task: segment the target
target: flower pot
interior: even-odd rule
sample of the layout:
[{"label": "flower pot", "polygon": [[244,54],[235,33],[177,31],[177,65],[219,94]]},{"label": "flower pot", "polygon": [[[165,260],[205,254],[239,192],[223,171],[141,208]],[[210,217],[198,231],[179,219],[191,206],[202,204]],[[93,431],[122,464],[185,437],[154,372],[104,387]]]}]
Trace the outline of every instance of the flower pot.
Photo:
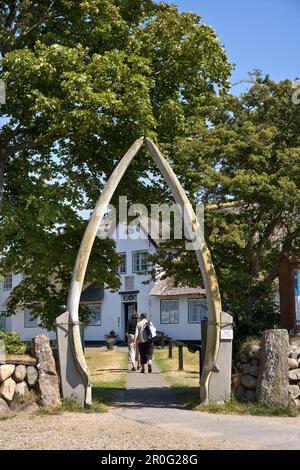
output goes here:
[{"label": "flower pot", "polygon": [[107,349],[112,350],[113,350],[113,348],[116,343],[116,338],[111,337],[113,338],[108,338],[106,341],[106,343]]}]

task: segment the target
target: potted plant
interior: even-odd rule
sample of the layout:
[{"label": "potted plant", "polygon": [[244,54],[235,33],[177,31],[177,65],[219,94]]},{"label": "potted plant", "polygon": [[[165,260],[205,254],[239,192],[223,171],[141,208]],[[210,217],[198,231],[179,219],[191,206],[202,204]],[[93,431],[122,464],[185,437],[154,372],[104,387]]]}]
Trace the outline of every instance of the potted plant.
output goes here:
[{"label": "potted plant", "polygon": [[116,343],[117,339],[118,336],[114,330],[112,330],[107,334],[105,335],[106,341],[106,343],[107,349],[111,349],[111,351]]}]

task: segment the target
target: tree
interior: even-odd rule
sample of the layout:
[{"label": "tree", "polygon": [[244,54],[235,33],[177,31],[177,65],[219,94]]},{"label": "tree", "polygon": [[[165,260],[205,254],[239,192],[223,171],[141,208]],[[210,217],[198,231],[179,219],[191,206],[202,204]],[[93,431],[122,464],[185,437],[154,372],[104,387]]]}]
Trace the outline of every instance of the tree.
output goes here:
[{"label": "tree", "polygon": [[[4,195],[0,226],[1,273],[25,271],[27,278],[14,292],[9,305],[9,313],[13,312],[18,301],[31,307],[34,314],[40,314],[46,325],[55,316],[58,302],[65,298],[74,258],[85,226],[80,211],[93,207],[101,189],[117,162],[135,139],[144,134],[171,144],[180,136],[190,136],[190,123],[206,101],[216,94],[216,89],[226,89],[231,69],[224,50],[212,28],[202,23],[200,17],[191,13],[179,13],[175,7],[146,0],[47,1],[43,2],[27,1],[1,2],[0,77],[7,84],[7,102],[0,110],[5,120],[0,132],[0,196],[4,187]],[[155,178],[151,188],[145,182],[150,167],[151,176],[158,174],[156,168],[148,163],[142,151],[131,166],[120,187],[119,193],[127,194],[129,200],[147,201],[150,193],[153,202],[161,198],[161,191],[157,191]],[[99,242],[99,252],[95,248],[87,279],[97,278],[116,287],[116,262],[111,242]],[[102,267],[97,266],[97,254],[104,253]],[[52,279],[47,295],[47,275]],[[61,287],[61,294],[57,294],[57,284]]]},{"label": "tree", "polygon": [[[256,333],[265,328],[278,324],[278,307],[273,298],[278,287],[275,282],[278,275],[278,262],[282,253],[300,256],[300,227],[299,218],[300,196],[300,107],[292,103],[292,84],[288,80],[276,83],[256,72],[252,78],[253,84],[250,89],[239,97],[225,95],[210,104],[210,121],[206,124],[201,121],[195,124],[193,138],[178,142],[172,150],[176,172],[181,175],[187,189],[196,201],[206,204],[205,219],[206,237],[211,248],[220,284],[224,304],[233,314],[240,335]],[[181,258],[174,258],[172,251],[161,253],[157,260],[165,269],[167,275],[173,275],[179,283],[200,284],[201,280],[197,273],[193,252],[185,251],[182,243],[180,247]]]}]

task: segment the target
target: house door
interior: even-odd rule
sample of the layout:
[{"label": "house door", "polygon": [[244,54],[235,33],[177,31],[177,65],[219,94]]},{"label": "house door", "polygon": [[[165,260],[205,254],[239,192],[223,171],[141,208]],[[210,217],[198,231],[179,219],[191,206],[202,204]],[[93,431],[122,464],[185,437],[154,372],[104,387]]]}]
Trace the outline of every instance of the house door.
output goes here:
[{"label": "house door", "polygon": [[127,342],[126,332],[127,322],[128,324],[128,319],[130,319],[132,313],[137,311],[137,303],[135,302],[128,303],[130,302],[126,303],[124,303],[124,323],[125,327],[124,334],[125,337],[124,338],[125,342]]}]

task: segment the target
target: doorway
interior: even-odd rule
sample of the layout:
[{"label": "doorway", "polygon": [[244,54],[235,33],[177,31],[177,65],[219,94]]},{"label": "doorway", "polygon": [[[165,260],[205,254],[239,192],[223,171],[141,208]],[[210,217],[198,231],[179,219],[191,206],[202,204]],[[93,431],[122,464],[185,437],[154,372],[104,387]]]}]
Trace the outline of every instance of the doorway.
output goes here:
[{"label": "doorway", "polygon": [[127,342],[126,331],[128,320],[133,312],[137,312],[137,302],[126,302],[128,303],[124,303],[124,341]]}]

